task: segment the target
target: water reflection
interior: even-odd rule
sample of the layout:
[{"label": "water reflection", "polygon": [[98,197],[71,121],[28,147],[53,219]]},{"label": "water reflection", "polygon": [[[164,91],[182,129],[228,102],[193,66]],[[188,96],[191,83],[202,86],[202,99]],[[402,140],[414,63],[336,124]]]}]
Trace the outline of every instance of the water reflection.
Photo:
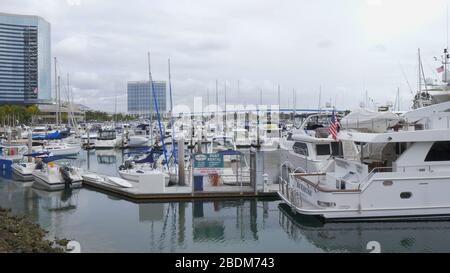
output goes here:
[{"label": "water reflection", "polygon": [[258,240],[258,233],[256,220],[257,216],[256,205],[256,200],[237,200],[235,201],[216,201],[212,202],[194,201],[192,205],[193,225],[193,238],[194,242],[212,241],[249,240]]},{"label": "water reflection", "polygon": [[326,252],[369,252],[366,248],[368,242],[375,241],[381,243],[381,252],[450,252],[450,221],[413,222],[409,221],[403,222],[367,222],[345,223],[323,223],[314,217],[308,216],[304,216],[294,213],[290,207],[285,204],[279,204],[280,213],[279,224],[288,235],[290,239],[300,242],[306,240]]},{"label": "water reflection", "polygon": [[98,164],[116,164],[117,159],[116,158],[116,151],[114,150],[96,150],[95,154],[96,154]]},{"label": "water reflection", "polygon": [[68,188],[61,191],[53,191],[51,192],[33,187],[32,191],[37,194],[40,198],[41,207],[49,211],[68,211],[73,210],[77,208],[78,201],[78,197],[80,189],[74,189]]}]

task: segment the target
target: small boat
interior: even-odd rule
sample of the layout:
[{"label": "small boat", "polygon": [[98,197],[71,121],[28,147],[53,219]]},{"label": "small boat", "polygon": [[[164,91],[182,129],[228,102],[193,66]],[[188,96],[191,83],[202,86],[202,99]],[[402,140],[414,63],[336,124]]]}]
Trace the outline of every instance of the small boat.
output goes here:
[{"label": "small boat", "polygon": [[125,180],[121,178],[115,177],[106,176],[97,174],[89,173],[91,174],[83,174],[82,177],[84,181],[107,184],[108,185],[121,187],[126,188],[132,188],[133,186],[132,184]]},{"label": "small boat", "polygon": [[56,130],[54,130],[48,131],[46,127],[35,127],[32,133],[32,139],[35,140],[49,140],[60,139],[61,137],[60,131]]},{"label": "small boat", "polygon": [[148,176],[150,175],[156,178],[155,179],[160,179],[162,177],[164,178],[165,186],[169,185],[170,178],[169,174],[168,174],[157,169],[153,169],[152,167],[148,166],[139,166],[129,169],[123,169],[118,171],[119,175],[124,179],[129,180],[135,182],[139,182],[141,176]]},{"label": "small boat", "polygon": [[42,162],[38,162],[35,169],[32,173],[35,182],[32,186],[39,186],[47,190],[61,190],[68,187],[71,188],[77,188],[82,186],[81,169],[73,167],[65,166],[59,166],[55,164],[51,161],[46,165]]},{"label": "small boat", "polygon": [[121,145],[122,139],[118,137],[115,129],[101,129],[103,130],[99,130],[97,139],[95,144],[95,148],[98,149],[110,149],[118,147]]},{"label": "small boat", "polygon": [[56,156],[63,155],[75,155],[79,153],[81,149],[81,146],[75,145],[69,145],[65,143],[49,143],[43,145],[43,151],[49,152],[50,153]]},{"label": "small boat", "polygon": [[26,182],[29,182],[34,180],[32,173],[35,169],[35,162],[22,162],[18,163],[14,163],[11,167],[13,172],[13,176],[15,180]]}]

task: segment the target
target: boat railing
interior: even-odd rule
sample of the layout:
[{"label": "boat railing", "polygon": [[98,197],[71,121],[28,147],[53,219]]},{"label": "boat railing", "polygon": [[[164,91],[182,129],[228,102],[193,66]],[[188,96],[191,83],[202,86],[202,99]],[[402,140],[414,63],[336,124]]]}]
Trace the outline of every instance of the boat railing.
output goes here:
[{"label": "boat railing", "polygon": [[375,167],[363,178],[359,184],[358,189],[362,190],[362,187],[369,183],[370,183],[371,179],[376,173],[385,172],[391,172],[393,171],[393,167]]},{"label": "boat railing", "polygon": [[365,188],[370,182],[373,176],[377,173],[397,172],[401,172],[404,173],[413,169],[420,172],[432,172],[434,167],[447,166],[449,165],[447,164],[431,165],[425,165],[421,164],[423,165],[415,165],[399,166],[395,167],[395,171],[393,167],[377,167],[373,169],[372,170],[369,174],[362,179],[359,185],[359,189]]}]

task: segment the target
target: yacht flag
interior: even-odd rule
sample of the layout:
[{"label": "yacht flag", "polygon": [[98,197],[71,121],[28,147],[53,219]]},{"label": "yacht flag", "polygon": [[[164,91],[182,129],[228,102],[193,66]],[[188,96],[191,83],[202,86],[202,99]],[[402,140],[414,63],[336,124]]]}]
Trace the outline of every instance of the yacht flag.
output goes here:
[{"label": "yacht flag", "polygon": [[333,109],[331,120],[331,122],[329,128],[329,133],[331,134],[333,139],[336,140],[337,138],[337,132],[338,122],[336,118],[335,111],[335,109]]}]

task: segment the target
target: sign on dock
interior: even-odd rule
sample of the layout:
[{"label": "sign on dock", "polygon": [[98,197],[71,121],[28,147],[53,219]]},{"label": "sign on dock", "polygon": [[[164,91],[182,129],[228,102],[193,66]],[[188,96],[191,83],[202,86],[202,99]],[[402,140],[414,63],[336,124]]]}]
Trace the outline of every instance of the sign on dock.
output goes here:
[{"label": "sign on dock", "polygon": [[223,154],[219,154],[213,153],[215,154],[200,154],[194,155],[194,173],[201,174],[217,173],[221,172],[224,167],[224,156]]}]

